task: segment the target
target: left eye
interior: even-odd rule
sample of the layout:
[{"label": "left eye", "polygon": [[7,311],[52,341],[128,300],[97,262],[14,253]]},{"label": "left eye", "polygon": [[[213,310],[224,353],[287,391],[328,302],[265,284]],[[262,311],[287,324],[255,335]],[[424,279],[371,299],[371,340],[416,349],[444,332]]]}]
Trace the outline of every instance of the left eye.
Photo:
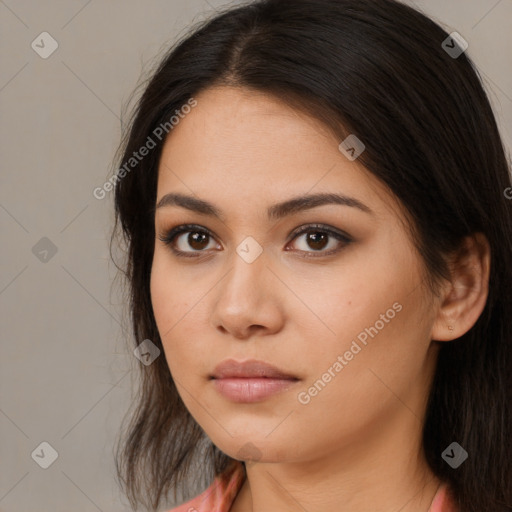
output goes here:
[{"label": "left eye", "polygon": [[[302,239],[302,248],[296,249],[300,253],[305,253],[305,256],[315,256],[311,253],[320,253],[319,256],[325,256],[338,252],[343,247],[349,244],[352,240],[348,235],[320,225],[318,226],[306,226],[301,228],[292,234],[292,241]],[[170,246],[171,250],[178,256],[189,257],[195,257],[201,255],[198,254],[214,247],[209,247],[215,240],[213,236],[209,231],[199,227],[187,225],[183,225],[172,229],[167,233],[158,237],[161,241]],[[187,246],[193,250],[187,250]]]},{"label": "left eye", "polygon": [[307,254],[315,253],[321,253],[320,256],[330,255],[338,251],[344,246],[348,245],[352,240],[346,235],[322,226],[308,226],[301,229],[293,238],[293,240],[300,240],[302,237],[302,247],[298,250]]}]

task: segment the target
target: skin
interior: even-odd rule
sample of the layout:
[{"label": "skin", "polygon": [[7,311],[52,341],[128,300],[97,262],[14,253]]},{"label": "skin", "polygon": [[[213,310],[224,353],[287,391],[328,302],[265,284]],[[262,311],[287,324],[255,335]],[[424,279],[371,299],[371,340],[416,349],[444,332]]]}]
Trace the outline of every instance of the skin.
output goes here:
[{"label": "skin", "polygon": [[[453,259],[453,279],[444,283],[435,295],[426,287],[423,263],[412,242],[404,216],[394,195],[356,160],[351,162],[337,149],[340,142],[323,124],[263,93],[219,86],[196,95],[198,105],[173,129],[165,143],[159,167],[157,204],[166,193],[179,192],[209,201],[222,211],[222,217],[204,215],[173,205],[157,208],[155,218],[156,242],[151,277],[151,293],[154,312],[169,367],[185,405],[216,446],[233,458],[242,459],[241,451],[250,442],[258,460],[247,464],[248,476],[232,507],[232,512],[297,511],[348,512],[427,511],[440,483],[426,465],[421,443],[421,428],[440,343],[459,337],[474,324],[486,303],[489,266],[488,247],[484,239],[469,240],[465,266]],[[301,379],[289,389],[257,403],[237,404],[218,394],[209,377],[216,365],[227,358],[263,360]],[[371,209],[371,214],[347,205],[323,205],[278,219],[267,219],[267,207],[298,195],[331,191],[353,197]],[[298,394],[308,390],[350,347],[357,335],[377,322],[396,302],[403,307],[307,404],[299,403]],[[178,257],[159,239],[172,227],[191,222],[213,232],[202,245],[190,245],[187,233],[178,235],[174,246],[199,258]],[[351,235],[352,242],[346,244],[329,235],[324,247],[313,244],[306,234],[290,237],[294,228],[318,222]],[[238,255],[235,249],[251,235],[264,251],[250,264]],[[338,247],[336,254],[321,255]]]}]

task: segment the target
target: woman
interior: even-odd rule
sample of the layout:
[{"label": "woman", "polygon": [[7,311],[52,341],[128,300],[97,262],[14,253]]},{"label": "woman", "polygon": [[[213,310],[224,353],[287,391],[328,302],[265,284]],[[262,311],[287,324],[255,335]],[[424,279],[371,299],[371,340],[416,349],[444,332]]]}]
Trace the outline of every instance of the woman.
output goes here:
[{"label": "woman", "polygon": [[[506,156],[489,102],[460,36],[452,36],[416,10],[392,0],[263,0],[227,10],[198,27],[165,57],[144,90],[129,128],[115,181],[116,219],[128,244],[126,274],[130,287],[133,325],[138,354],[145,353],[139,401],[118,454],[118,473],[133,506],[143,502],[155,511],[170,490],[182,492],[176,512],[351,511],[499,512],[512,510],[511,424],[512,310],[512,202],[506,198],[511,182]],[[194,474],[203,478],[193,489]]]}]

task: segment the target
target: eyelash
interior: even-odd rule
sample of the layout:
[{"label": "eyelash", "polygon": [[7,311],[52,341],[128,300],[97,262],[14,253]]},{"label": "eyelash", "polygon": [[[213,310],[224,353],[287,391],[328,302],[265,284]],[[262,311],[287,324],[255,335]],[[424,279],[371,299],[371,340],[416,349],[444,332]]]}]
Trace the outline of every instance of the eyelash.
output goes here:
[{"label": "eyelash", "polygon": [[[303,257],[308,258],[324,257],[329,256],[338,252],[344,247],[350,244],[353,240],[345,233],[336,231],[322,224],[312,224],[303,226],[294,231],[291,235],[293,241],[301,235],[305,233],[323,233],[328,235],[343,243],[342,247],[335,248],[327,252],[319,251],[297,251],[306,253]],[[191,224],[184,224],[171,229],[163,234],[158,236],[159,240],[170,247],[171,250],[177,257],[194,258],[200,257],[205,251],[193,251],[187,252],[178,250],[173,247],[173,243],[178,236],[184,233],[195,232],[207,234],[211,238],[215,239],[214,235],[207,229],[197,225]],[[316,253],[320,255],[314,256],[310,253]]]}]

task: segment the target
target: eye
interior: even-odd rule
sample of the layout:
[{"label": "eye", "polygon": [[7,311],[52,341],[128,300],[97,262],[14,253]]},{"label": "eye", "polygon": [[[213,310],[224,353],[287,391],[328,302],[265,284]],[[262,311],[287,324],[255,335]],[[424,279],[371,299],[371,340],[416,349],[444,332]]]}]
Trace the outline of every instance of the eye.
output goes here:
[{"label": "eye", "polygon": [[[312,257],[327,256],[336,253],[345,246],[352,242],[352,239],[346,234],[323,225],[317,224],[311,225],[303,226],[294,232],[292,241],[302,238],[302,242],[298,251],[306,254],[302,257]],[[328,246],[330,250],[323,250]],[[318,256],[311,253],[319,253]]]},{"label": "eye", "polygon": [[[302,226],[292,233],[292,241],[304,237],[301,246],[296,252],[304,253],[304,257],[315,257],[328,256],[337,252],[353,241],[347,234],[324,225],[319,224]],[[212,249],[211,244],[214,240],[213,235],[206,229],[196,225],[187,224],[178,226],[159,236],[158,237],[161,241],[170,247],[174,254],[181,257],[197,257],[208,249]],[[318,256],[312,254],[318,252]],[[327,246],[329,250],[324,250]]]},{"label": "eye", "polygon": [[[195,257],[199,256],[201,252],[205,252],[205,249],[210,249],[209,244],[213,240],[213,236],[207,229],[194,225],[180,225],[163,234],[158,237],[162,242],[169,246],[176,255],[186,257]],[[192,250],[187,249],[192,248]]]}]

